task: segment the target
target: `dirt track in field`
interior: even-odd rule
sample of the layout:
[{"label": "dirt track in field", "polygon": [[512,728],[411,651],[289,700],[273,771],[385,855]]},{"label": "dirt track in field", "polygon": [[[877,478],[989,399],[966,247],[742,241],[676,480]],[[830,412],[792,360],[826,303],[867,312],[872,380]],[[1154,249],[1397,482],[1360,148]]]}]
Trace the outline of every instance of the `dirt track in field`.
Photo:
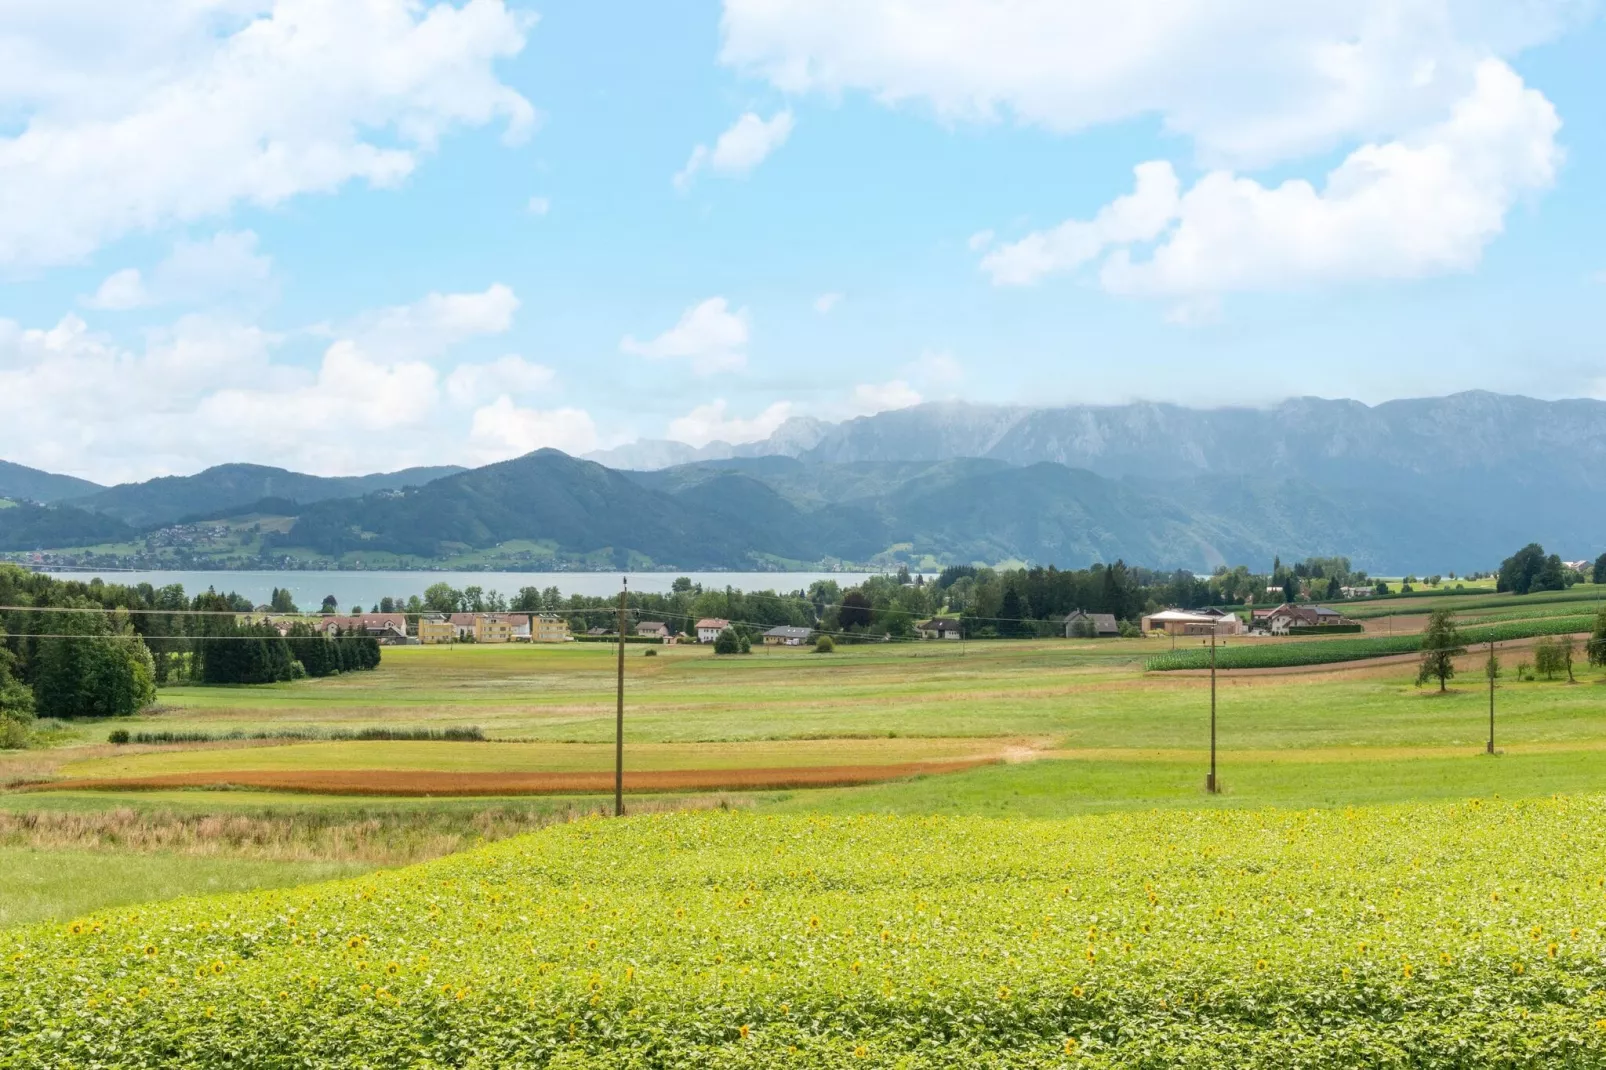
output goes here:
[{"label": "dirt track in field", "polygon": [[[31,790],[96,790],[117,791],[209,787],[231,787],[318,794],[381,796],[491,796],[596,793],[614,790],[613,772],[500,772],[468,773],[374,770],[236,770],[167,774],[136,777],[58,780],[29,786]],[[789,768],[625,771],[623,788],[628,792],[763,790],[849,786],[916,776],[958,772],[994,762],[994,758],[884,764]]]}]

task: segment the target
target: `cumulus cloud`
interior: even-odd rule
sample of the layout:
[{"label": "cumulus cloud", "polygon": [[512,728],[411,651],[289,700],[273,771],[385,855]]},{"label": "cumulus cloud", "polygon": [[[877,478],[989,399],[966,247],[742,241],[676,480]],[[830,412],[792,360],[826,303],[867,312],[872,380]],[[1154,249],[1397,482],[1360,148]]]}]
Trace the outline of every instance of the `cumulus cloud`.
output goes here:
[{"label": "cumulus cloud", "polygon": [[[1505,215],[1521,197],[1551,185],[1562,154],[1555,138],[1560,124],[1552,105],[1500,60],[1480,64],[1472,91],[1455,105],[1448,119],[1398,140],[1358,147],[1317,186],[1295,178],[1272,187],[1227,171],[1208,172],[1184,193],[1170,164],[1160,160],[1138,166],[1136,188],[1086,221],[1074,220],[991,251],[981,262],[996,284],[1021,285],[1087,264],[1108,252],[1098,275],[1104,287],[1113,293],[1189,297],[1376,279],[1408,279],[1474,268],[1485,246],[1503,230]],[[1146,257],[1137,247],[1156,242]]]},{"label": "cumulus cloud", "polygon": [[747,419],[729,416],[725,399],[718,399],[710,403],[699,406],[686,415],[670,422],[668,437],[695,447],[701,447],[716,441],[737,444],[758,441],[768,438],[794,413],[790,402],[781,401],[770,405],[754,417]]},{"label": "cumulus cloud", "polygon": [[1094,0],[930,0],[725,0],[721,60],[788,93],[863,91],[890,105],[918,104],[949,120],[989,122],[1008,117],[1062,133],[1157,114],[1167,130],[1192,140],[1207,161],[1254,166],[1332,149],[1350,141],[1394,135],[1430,121],[1468,91],[1478,63],[1550,38],[1586,8],[1572,0],[1537,0],[1517,6],[1493,0],[1356,0],[1344,4],[1250,0],[1210,3],[1138,0],[1116,6]]},{"label": "cumulus cloud", "polygon": [[676,188],[683,190],[689,187],[696,175],[706,167],[719,174],[730,176],[742,176],[750,172],[787,141],[795,123],[791,112],[783,110],[766,121],[753,112],[745,113],[718,138],[712,150],[701,144],[694,148],[686,164],[673,178]]},{"label": "cumulus cloud", "polygon": [[149,280],[137,267],[120,270],[107,277],[95,293],[83,301],[87,307],[106,310],[125,310],[171,303],[200,303],[232,294],[244,294],[264,291],[271,283],[272,259],[257,252],[257,236],[251,231],[217,233],[204,242],[182,240],[175,245],[171,253],[151,270]]},{"label": "cumulus cloud", "polygon": [[508,355],[488,363],[467,363],[458,365],[446,377],[445,386],[448,397],[459,404],[472,405],[500,396],[528,394],[544,389],[553,383],[556,374],[552,368],[527,361],[518,355]]},{"label": "cumulus cloud", "polygon": [[747,309],[730,310],[725,298],[716,295],[686,310],[675,325],[649,341],[642,342],[627,334],[619,345],[623,352],[656,360],[682,359],[688,361],[693,371],[700,375],[739,369],[746,364],[745,349],[750,332]]},{"label": "cumulus cloud", "polygon": [[392,359],[433,357],[460,343],[476,336],[500,334],[510,329],[520,301],[508,285],[497,283],[480,292],[432,293],[414,303],[386,308],[363,314],[338,327],[320,326],[315,330],[328,336],[353,338],[366,350],[387,354]]},{"label": "cumulus cloud", "polygon": [[477,451],[476,459],[484,463],[524,454],[542,448],[555,448],[575,456],[596,449],[600,440],[592,416],[579,408],[562,408],[551,410],[536,410],[517,406],[510,397],[503,395],[473,413],[470,437]]},{"label": "cumulus cloud", "polygon": [[503,120],[510,138],[520,138],[535,122],[532,105],[496,77],[495,63],[522,50],[532,17],[510,10],[502,0],[425,3],[412,0],[199,0],[178,4],[133,4],[85,0],[71,4],[39,5],[16,20],[0,15],[0,113],[13,117],[15,133],[0,137],[0,187],[8,191],[0,219],[0,265],[45,265],[75,261],[120,235],[221,215],[240,203],[274,207],[300,194],[332,191],[355,179],[380,187],[399,184],[449,130]]},{"label": "cumulus cloud", "polygon": [[[319,328],[332,336],[312,366],[284,357],[288,341],[307,338],[308,331],[281,335],[215,316],[190,315],[147,335],[143,347],[129,348],[94,330],[78,315],[67,315],[51,328],[28,328],[0,319],[0,421],[8,460],[110,482],[189,472],[224,461],[249,460],[341,475],[417,464],[500,459],[544,444],[582,450],[595,444],[586,434],[590,416],[569,408],[542,414],[516,406],[511,398],[550,386],[553,371],[515,356],[459,365],[443,376],[434,363],[456,342],[507,329],[517,301],[506,287],[494,286],[479,294],[432,294],[414,303],[356,317],[343,329]],[[409,346],[390,344],[410,331],[417,336]],[[464,408],[479,406],[465,424]]]}]

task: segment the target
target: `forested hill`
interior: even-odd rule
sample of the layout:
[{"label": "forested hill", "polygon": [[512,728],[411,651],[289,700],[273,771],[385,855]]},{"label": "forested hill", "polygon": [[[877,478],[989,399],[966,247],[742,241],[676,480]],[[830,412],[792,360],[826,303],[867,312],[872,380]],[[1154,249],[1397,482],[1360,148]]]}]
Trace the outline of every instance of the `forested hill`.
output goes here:
[{"label": "forested hill", "polygon": [[282,499],[303,505],[335,498],[346,498],[423,483],[464,470],[457,467],[414,468],[395,472],[352,477],[319,477],[254,464],[227,464],[210,468],[191,476],[162,477],[139,483],[123,484],[69,500],[68,504],[116,518],[136,527],[149,528],[189,518],[218,514],[265,499]]},{"label": "forested hill", "polygon": [[87,495],[104,489],[95,483],[74,477],[47,472],[6,461],[0,460],[0,498],[46,503]]}]

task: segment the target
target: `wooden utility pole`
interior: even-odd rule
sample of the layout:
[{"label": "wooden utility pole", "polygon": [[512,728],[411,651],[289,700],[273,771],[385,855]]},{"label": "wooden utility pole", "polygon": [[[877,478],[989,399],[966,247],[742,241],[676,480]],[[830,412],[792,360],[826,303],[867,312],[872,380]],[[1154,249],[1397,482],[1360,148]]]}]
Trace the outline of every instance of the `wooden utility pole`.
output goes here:
[{"label": "wooden utility pole", "polygon": [[624,813],[623,802],[623,755],[625,636],[627,605],[628,577],[622,579],[618,618],[617,687],[616,718],[616,766],[615,789],[615,817],[622,817]]},{"label": "wooden utility pole", "polygon": [[1486,673],[1488,677],[1489,697],[1489,732],[1486,753],[1492,756],[1495,752],[1495,645],[1492,639],[1488,642],[1488,661],[1486,665]]},{"label": "wooden utility pole", "polygon": [[1210,769],[1207,779],[1207,791],[1212,794],[1219,793],[1217,778],[1216,747],[1217,721],[1215,629],[1212,625],[1210,648]]}]

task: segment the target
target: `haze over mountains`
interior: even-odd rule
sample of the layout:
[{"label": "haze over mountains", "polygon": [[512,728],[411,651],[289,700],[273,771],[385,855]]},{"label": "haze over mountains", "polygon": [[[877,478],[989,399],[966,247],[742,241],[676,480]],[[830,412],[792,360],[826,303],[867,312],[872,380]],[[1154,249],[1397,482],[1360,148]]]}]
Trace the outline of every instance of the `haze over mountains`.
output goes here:
[{"label": "haze over mountains", "polygon": [[1037,409],[948,403],[923,405],[834,424],[794,419],[763,443],[695,449],[676,443],[644,442],[581,460],[550,450],[470,471],[445,467],[335,480],[242,464],[91,492],[19,466],[0,466],[0,496],[56,504],[0,510],[0,549],[34,549],[81,526],[85,541],[101,542],[189,518],[242,513],[287,518],[263,544],[262,556],[293,550],[337,562],[429,563],[512,543],[533,544],[516,567],[563,565],[706,568],[852,563],[1028,561],[1072,567],[1100,560],[1205,570],[1219,563],[1267,563],[1273,555],[1344,554],[1376,573],[1489,567],[1523,543],[1538,540],[1567,557],[1593,557],[1606,543],[1606,402],[1538,400],[1476,392],[1378,405],[1301,398],[1267,409],[1198,410],[1161,404]]}]

